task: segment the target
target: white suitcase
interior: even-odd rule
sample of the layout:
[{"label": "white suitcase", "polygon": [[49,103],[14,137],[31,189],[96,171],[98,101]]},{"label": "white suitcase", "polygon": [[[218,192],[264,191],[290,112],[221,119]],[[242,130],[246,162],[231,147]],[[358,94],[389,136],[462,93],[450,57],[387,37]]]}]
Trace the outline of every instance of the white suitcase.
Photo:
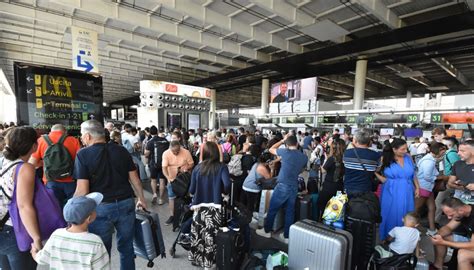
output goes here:
[{"label": "white suitcase", "polygon": [[352,236],[349,232],[331,227],[327,225],[306,219],[296,223],[290,227],[288,255],[288,265],[289,269],[328,270],[343,270],[350,269],[351,265],[352,243]]}]

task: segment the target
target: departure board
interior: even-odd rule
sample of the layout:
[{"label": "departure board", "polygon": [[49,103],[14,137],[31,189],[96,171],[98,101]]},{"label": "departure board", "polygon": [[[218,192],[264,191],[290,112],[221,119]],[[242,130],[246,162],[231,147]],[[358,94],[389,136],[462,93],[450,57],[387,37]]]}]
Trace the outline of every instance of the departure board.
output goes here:
[{"label": "departure board", "polygon": [[28,125],[36,129],[41,133],[47,133],[54,124],[63,124],[71,135],[78,135],[80,132],[80,124],[84,121],[91,119],[95,119],[101,122],[103,121],[103,113],[102,108],[103,96],[102,77],[76,71],[21,63],[14,63],[15,75],[15,92],[17,100],[17,114],[19,124]]}]

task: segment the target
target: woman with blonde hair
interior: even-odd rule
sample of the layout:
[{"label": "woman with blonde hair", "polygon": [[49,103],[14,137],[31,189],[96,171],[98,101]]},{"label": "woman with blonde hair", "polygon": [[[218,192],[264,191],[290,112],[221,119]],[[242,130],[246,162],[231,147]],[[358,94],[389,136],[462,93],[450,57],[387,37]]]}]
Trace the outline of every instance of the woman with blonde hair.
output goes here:
[{"label": "woman with blonde hair", "polygon": [[215,132],[208,132],[203,135],[204,141],[200,146],[199,153],[200,151],[199,158],[200,163],[203,159],[203,149],[206,142],[211,142],[217,145],[218,146],[220,158],[220,162],[223,162],[223,155],[221,147],[219,147],[218,140],[218,139]]}]

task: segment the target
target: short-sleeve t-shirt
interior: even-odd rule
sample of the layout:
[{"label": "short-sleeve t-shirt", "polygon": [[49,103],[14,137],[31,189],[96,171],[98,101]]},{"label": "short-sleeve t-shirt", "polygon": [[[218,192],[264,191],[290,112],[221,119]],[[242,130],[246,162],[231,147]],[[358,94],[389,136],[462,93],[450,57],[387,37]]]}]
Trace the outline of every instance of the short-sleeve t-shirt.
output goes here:
[{"label": "short-sleeve t-shirt", "polygon": [[392,229],[388,234],[395,239],[389,246],[391,250],[392,250],[398,254],[409,254],[413,253],[420,239],[420,234],[418,230],[414,228],[404,226],[402,227],[396,227]]},{"label": "short-sleeve t-shirt", "polygon": [[[129,172],[136,170],[136,168],[128,151],[122,146],[115,144],[98,143],[80,150],[77,155],[75,162],[74,173],[73,175],[74,179],[86,179],[90,181],[90,192],[101,192],[104,196],[103,202],[110,202],[114,200],[121,199],[131,198],[133,194],[133,190],[129,181]],[[105,147],[106,145],[110,172],[105,173],[103,178],[94,182],[91,181],[92,176],[97,170]]]},{"label": "short-sleeve t-shirt", "polygon": [[191,155],[189,151],[181,147],[181,149],[178,155],[174,155],[171,150],[171,149],[166,150],[163,154],[162,161],[162,167],[169,167],[167,168],[168,176],[171,178],[167,180],[173,181],[176,177],[178,173],[178,168],[182,167],[186,165],[190,165],[190,166],[194,165],[194,162]]},{"label": "short-sleeve t-shirt", "polygon": [[[148,158],[150,166],[155,165],[155,154],[159,155],[158,156],[156,160],[159,164],[158,167],[160,167],[162,162],[162,157],[164,152],[169,149],[170,142],[169,144],[169,142],[166,138],[157,136],[153,136],[147,143],[146,148],[147,151],[150,151],[150,154]],[[155,153],[155,141],[157,144],[157,153]]]},{"label": "short-sleeve t-shirt", "polygon": [[469,217],[466,217],[461,220],[461,224],[465,229],[468,233],[467,237],[471,238],[473,233],[474,233],[474,208],[470,210],[472,211],[471,212]]},{"label": "short-sleeve t-shirt", "polygon": [[[344,187],[348,193],[369,192],[372,190],[372,183],[371,181],[378,166],[380,166],[380,158],[381,154],[375,151],[369,149],[363,148],[352,148],[345,151],[343,159],[345,169],[344,182]],[[364,167],[362,166],[361,162],[363,163]],[[360,160],[356,157],[359,156]],[[363,169],[366,168],[367,172]]]},{"label": "short-sleeve t-shirt", "polygon": [[[77,153],[80,149],[80,145],[79,140],[69,135],[64,141],[63,145],[67,150],[71,156],[73,162]],[[47,143],[42,136],[37,140],[38,144],[38,147],[36,152],[31,155],[38,161],[42,160],[48,147]],[[51,131],[48,135],[52,142],[54,143],[58,142],[64,132],[60,131]],[[55,180],[58,182],[65,182],[65,183],[73,181],[73,177],[67,177],[65,178]],[[45,175],[43,177],[43,182],[47,184],[47,179]]]},{"label": "short-sleeve t-shirt", "polygon": [[313,138],[310,136],[306,136],[305,138],[304,136],[303,143],[303,149],[307,150],[310,149],[311,143],[313,142]]},{"label": "short-sleeve t-shirt", "polygon": [[277,155],[281,157],[281,167],[280,171],[278,175],[278,183],[280,183],[292,186],[298,186],[298,177],[301,171],[307,163],[308,159],[306,155],[304,155],[300,150],[294,149],[296,150],[290,149],[277,149]]},{"label": "short-sleeve t-shirt", "polygon": [[[474,164],[466,164],[465,161],[460,160],[453,164],[451,176],[456,176],[456,180],[460,180],[464,184],[474,183]],[[458,190],[455,190],[455,194],[454,197],[461,199],[465,203],[469,204],[474,205],[474,192]]]}]

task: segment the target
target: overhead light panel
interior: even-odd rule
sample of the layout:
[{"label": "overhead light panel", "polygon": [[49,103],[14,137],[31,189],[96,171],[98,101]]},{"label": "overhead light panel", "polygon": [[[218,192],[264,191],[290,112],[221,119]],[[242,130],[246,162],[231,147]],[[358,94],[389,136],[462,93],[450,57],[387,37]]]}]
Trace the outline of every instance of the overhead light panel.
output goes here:
[{"label": "overhead light panel", "polygon": [[434,86],[432,87],[427,87],[428,90],[435,91],[449,90],[450,89],[446,86]]},{"label": "overhead light panel", "polygon": [[412,71],[408,72],[404,72],[395,74],[403,78],[421,77],[423,77],[425,74],[419,71]]}]

